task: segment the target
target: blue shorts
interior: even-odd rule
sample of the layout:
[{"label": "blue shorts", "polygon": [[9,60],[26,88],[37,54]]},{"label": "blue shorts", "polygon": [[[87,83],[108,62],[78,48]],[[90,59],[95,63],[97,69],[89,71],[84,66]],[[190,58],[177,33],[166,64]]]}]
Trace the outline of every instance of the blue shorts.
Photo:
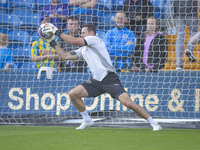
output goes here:
[{"label": "blue shorts", "polygon": [[113,97],[113,98],[118,99],[118,98],[122,93],[126,92],[124,88],[121,83],[117,74],[113,72],[110,72],[102,81],[98,81],[94,79],[92,79],[81,84],[86,90],[88,93],[89,97],[96,97],[107,92],[108,93]]}]

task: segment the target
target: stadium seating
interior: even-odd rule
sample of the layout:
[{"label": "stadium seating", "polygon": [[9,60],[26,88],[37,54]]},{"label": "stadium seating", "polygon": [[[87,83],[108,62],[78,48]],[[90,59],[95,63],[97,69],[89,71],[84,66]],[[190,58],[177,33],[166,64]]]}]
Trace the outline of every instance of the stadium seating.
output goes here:
[{"label": "stadium seating", "polygon": [[[176,43],[177,35],[166,35],[168,40],[168,60],[165,66],[162,70],[176,70]],[[185,54],[184,52],[183,55],[183,66],[184,70],[200,70],[200,52],[199,54],[198,50],[200,46],[199,44],[197,44],[194,49],[193,52],[194,55],[197,61],[198,62],[192,62],[194,63],[189,62],[188,58]],[[186,32],[184,44],[185,44],[184,47],[184,51],[187,47],[187,45],[186,45],[188,42],[190,37],[189,30],[187,27],[185,31]]]},{"label": "stadium seating", "polygon": [[99,38],[104,39],[105,33],[104,31],[99,30],[95,32],[97,33],[96,34]]},{"label": "stadium seating", "polygon": [[21,67],[20,66],[19,72],[33,72],[37,70],[33,67],[34,63],[32,62],[24,62]]},{"label": "stadium seating", "polygon": [[112,0],[113,2],[114,7],[113,5],[114,9],[114,10],[118,11],[121,10],[122,6],[126,0]]},{"label": "stadium seating", "polygon": [[25,16],[21,18],[22,20],[20,26],[18,28],[19,30],[23,30],[27,31],[30,35],[34,33],[35,31],[36,33],[40,24],[40,14],[41,16],[40,12],[36,12],[32,14],[31,13],[31,17],[27,17]]},{"label": "stadium seating", "polygon": [[69,3],[69,0],[60,0],[60,2],[65,3]]},{"label": "stadium seating", "polygon": [[25,46],[29,44],[30,40],[30,36],[28,32],[24,31],[16,30],[12,31],[11,30],[8,34],[9,40],[9,45],[8,47],[12,49],[14,49],[21,46]]},{"label": "stadium seating", "polygon": [[22,0],[24,1],[20,0],[13,0],[12,2],[11,9],[15,9],[15,10],[17,9],[21,10],[22,9],[31,10],[35,10],[36,8],[36,0]]},{"label": "stadium seating", "polygon": [[10,0],[3,1],[1,0],[0,3],[0,14],[2,14],[2,12],[6,14],[10,11],[11,4]]},{"label": "stadium seating", "polygon": [[50,0],[36,0],[37,4],[36,3],[37,7],[38,10],[43,10],[44,6],[50,4]]},{"label": "stadium seating", "polygon": [[38,32],[34,32],[30,38],[30,41],[31,43],[40,38],[40,36]]},{"label": "stadium seating", "polygon": [[99,17],[99,22],[98,29],[100,30],[104,30],[105,32],[113,28],[115,25],[115,23],[114,18],[116,14],[115,10],[114,12],[108,11],[99,11],[99,14],[97,15],[102,16],[104,17]]},{"label": "stadium seating", "polygon": [[22,46],[20,47],[19,47],[13,50],[13,53],[14,57],[23,58],[30,58],[31,56],[30,51],[31,47],[29,46]]},{"label": "stadium seating", "polygon": [[99,0],[98,3],[99,6],[98,7],[99,10],[113,10],[114,7],[112,6],[114,6],[112,0]]},{"label": "stadium seating", "polygon": [[2,32],[7,34],[9,31],[17,29],[20,24],[20,17],[16,15],[8,14],[0,14],[0,27],[2,31]]},{"label": "stadium seating", "polygon": [[8,14],[8,11],[6,10],[1,10],[0,8],[0,14]]},{"label": "stadium seating", "polygon": [[154,7],[154,11],[156,18],[160,19],[164,19],[165,15],[164,16],[165,12],[165,4],[168,2],[165,0],[151,0],[151,2]]},{"label": "stadium seating", "polygon": [[10,14],[14,15],[18,15],[20,18],[27,17],[27,18],[32,16],[33,15],[33,11],[31,10],[12,10],[11,9]]},{"label": "stadium seating", "polygon": [[32,61],[30,60],[31,56],[31,47],[29,46],[21,46],[13,50],[14,62],[17,66],[17,68],[21,68],[22,65],[26,62]]}]

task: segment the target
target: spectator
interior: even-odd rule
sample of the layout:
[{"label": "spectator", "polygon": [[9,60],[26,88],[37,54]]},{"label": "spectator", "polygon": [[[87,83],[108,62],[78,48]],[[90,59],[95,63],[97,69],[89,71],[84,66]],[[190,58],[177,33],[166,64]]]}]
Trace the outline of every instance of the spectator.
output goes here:
[{"label": "spectator", "polygon": [[142,36],[137,39],[137,43],[136,45],[134,54],[133,59],[133,64],[132,71],[139,72],[139,71],[152,72],[156,72],[164,67],[165,64],[167,60],[168,43],[166,38],[162,32],[159,32],[159,23],[157,19],[153,16],[152,16],[148,18],[147,23],[147,29],[145,33],[141,35]]},{"label": "spectator", "polygon": [[183,61],[182,63],[184,45],[185,37],[185,33],[186,25],[187,25],[190,31],[191,35],[189,41],[187,45],[187,49],[185,51],[186,55],[189,57],[189,61],[191,62],[195,62],[196,60],[193,54],[194,45],[192,44],[191,43],[191,37],[198,32],[198,13],[197,6],[198,8],[197,1],[197,0],[174,0],[174,17],[176,25],[177,36],[176,45],[176,70],[183,70]]},{"label": "spectator", "polygon": [[82,24],[82,25],[87,24],[93,24],[97,26],[97,0],[70,0],[70,5],[75,7],[73,7],[73,11],[72,13],[78,17]]},{"label": "spectator", "polygon": [[[114,64],[114,67],[119,69],[123,68],[127,68],[126,60],[127,60],[129,55],[131,55],[134,51],[134,45],[135,37],[134,32],[130,30],[125,27],[125,22],[127,22],[128,21],[126,16],[124,12],[120,11],[118,12],[117,12],[115,17],[114,19],[116,23],[116,27],[110,30],[106,33],[104,41],[105,43],[112,60],[113,60]],[[122,60],[123,64],[123,66],[119,66],[118,63],[119,60]]]},{"label": "spectator", "polygon": [[46,21],[51,23],[55,25],[60,29],[64,29],[66,25],[67,18],[69,14],[69,6],[66,2],[65,4],[59,3],[59,0],[51,0],[51,4],[45,6],[40,19],[40,23],[45,20]]},{"label": "spectator", "polygon": [[[55,52],[55,50],[51,47],[49,43],[45,41],[41,38],[38,39],[32,43],[31,52],[31,56],[32,62],[36,62],[34,66],[37,70],[38,69],[41,67],[54,67],[58,69],[59,72],[60,70],[61,69],[56,67],[58,66],[56,60],[57,62],[60,58]],[[45,21],[44,21],[40,24],[44,23],[48,23]]]},{"label": "spectator", "polygon": [[5,70],[9,70],[8,69],[13,67],[14,66],[15,66],[13,62],[14,62],[14,59],[12,55],[12,50],[7,48],[9,44],[9,40],[7,35],[3,33],[0,33],[0,68]]},{"label": "spectator", "polygon": [[[60,66],[61,71],[65,71],[82,72],[86,72],[87,70],[87,65],[85,61],[78,60],[74,61],[72,60],[68,60],[61,63]],[[79,19],[75,16],[70,16],[68,19],[67,23],[67,27],[68,31],[64,32],[65,33],[75,37],[80,37],[80,23]],[[65,41],[64,40],[60,38],[59,41],[61,48],[62,48],[67,52],[78,49],[79,47],[80,46],[70,44]]]},{"label": "spectator", "polygon": [[154,8],[150,0],[126,0],[121,10],[125,12],[126,15],[129,20],[130,26],[129,24],[129,29],[134,31],[135,35],[140,36],[146,29],[146,21],[149,16],[154,16]]}]

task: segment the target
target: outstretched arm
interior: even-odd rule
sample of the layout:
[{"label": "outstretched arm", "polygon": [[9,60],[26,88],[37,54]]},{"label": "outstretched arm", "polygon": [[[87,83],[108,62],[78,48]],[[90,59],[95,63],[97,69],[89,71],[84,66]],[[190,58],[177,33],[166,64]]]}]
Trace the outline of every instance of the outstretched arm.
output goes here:
[{"label": "outstretched arm", "polygon": [[85,42],[83,38],[80,38],[74,37],[70,35],[63,33],[61,33],[60,36],[63,40],[70,44],[75,45],[81,46],[85,46]]},{"label": "outstretched arm", "polygon": [[45,30],[43,32],[47,35],[51,33],[53,33],[53,35],[56,35],[60,37],[65,41],[70,44],[75,45],[81,46],[85,46],[86,44],[85,40],[82,38],[73,37],[73,36],[63,33],[60,31],[59,31],[57,27],[50,23],[49,23],[45,26]]},{"label": "outstretched arm", "polygon": [[53,54],[52,56],[52,54],[50,55],[36,56],[31,56],[32,62],[38,62],[46,60],[58,60],[56,61],[60,60],[60,56],[58,55]]},{"label": "outstretched arm", "polygon": [[67,52],[60,47],[61,46],[55,45],[55,47],[54,47],[58,55],[64,60],[77,60],[79,58],[77,54],[76,55],[75,51],[73,51]]}]

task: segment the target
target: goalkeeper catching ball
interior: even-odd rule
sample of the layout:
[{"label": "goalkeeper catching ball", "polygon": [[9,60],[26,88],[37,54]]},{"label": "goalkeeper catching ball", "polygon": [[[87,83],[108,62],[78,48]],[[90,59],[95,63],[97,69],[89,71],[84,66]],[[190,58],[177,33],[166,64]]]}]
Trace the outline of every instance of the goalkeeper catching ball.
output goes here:
[{"label": "goalkeeper catching ball", "polygon": [[139,105],[134,103],[131,99],[128,94],[125,90],[120,81],[118,76],[113,68],[111,60],[106,47],[102,39],[98,38],[96,35],[96,30],[94,25],[83,25],[81,32],[81,38],[77,38],[60,32],[53,24],[48,23],[45,27],[44,34],[54,33],[52,34],[58,36],[70,44],[75,45],[82,46],[78,49],[73,51],[67,52],[57,45],[56,41],[54,40],[55,36],[43,40],[45,40],[50,43],[50,44],[56,51],[59,56],[64,60],[69,60],[84,59],[87,63],[92,73],[93,78],[89,81],[87,81],[69,91],[69,96],[74,105],[81,114],[83,118],[83,122],[77,129],[84,129],[88,127],[93,125],[93,121],[88,114],[86,107],[82,99],[84,97],[95,97],[107,92],[114,98],[120,101],[124,105],[135,112],[136,114],[145,119],[149,122],[152,127],[154,131],[162,130],[162,127],[156,122],[152,118],[147,112],[144,108]]}]

